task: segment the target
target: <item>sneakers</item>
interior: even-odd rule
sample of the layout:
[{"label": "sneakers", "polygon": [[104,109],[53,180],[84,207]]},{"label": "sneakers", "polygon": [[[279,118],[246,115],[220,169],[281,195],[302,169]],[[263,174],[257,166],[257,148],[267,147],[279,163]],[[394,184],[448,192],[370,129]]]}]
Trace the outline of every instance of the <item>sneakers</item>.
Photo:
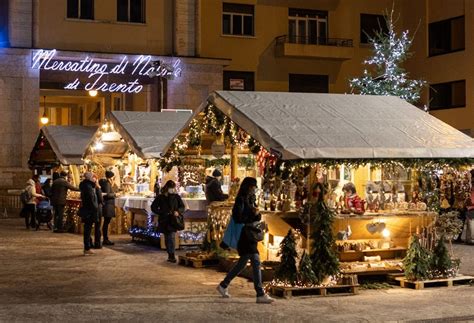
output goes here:
[{"label": "sneakers", "polygon": [[103,245],[108,245],[111,246],[115,244],[109,240],[104,240],[103,243]]},{"label": "sneakers", "polygon": [[263,304],[270,304],[276,301],[267,294],[262,295],[264,296],[257,296],[256,303]]},{"label": "sneakers", "polygon": [[90,250],[84,250],[84,256],[94,255],[94,252]]},{"label": "sneakers", "polygon": [[231,297],[229,293],[228,292],[228,288],[224,288],[219,284],[216,289],[223,298],[229,298]]}]

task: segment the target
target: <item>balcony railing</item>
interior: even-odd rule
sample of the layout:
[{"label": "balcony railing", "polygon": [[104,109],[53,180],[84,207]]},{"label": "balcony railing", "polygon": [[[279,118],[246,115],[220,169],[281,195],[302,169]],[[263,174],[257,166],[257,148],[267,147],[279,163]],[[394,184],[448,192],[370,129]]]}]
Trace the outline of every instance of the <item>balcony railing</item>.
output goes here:
[{"label": "balcony railing", "polygon": [[288,43],[291,44],[300,44],[329,46],[344,47],[353,47],[353,40],[351,39],[334,38],[306,36],[283,35],[276,38],[276,45],[280,45]]}]

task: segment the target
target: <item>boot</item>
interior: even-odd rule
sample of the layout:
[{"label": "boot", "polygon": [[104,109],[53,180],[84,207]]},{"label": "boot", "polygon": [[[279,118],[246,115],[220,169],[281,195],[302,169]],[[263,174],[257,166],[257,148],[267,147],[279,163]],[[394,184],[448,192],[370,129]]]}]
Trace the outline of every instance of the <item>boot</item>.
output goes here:
[{"label": "boot", "polygon": [[167,261],[172,263],[176,263],[177,261],[175,257],[175,254],[173,253],[169,253],[169,256]]}]

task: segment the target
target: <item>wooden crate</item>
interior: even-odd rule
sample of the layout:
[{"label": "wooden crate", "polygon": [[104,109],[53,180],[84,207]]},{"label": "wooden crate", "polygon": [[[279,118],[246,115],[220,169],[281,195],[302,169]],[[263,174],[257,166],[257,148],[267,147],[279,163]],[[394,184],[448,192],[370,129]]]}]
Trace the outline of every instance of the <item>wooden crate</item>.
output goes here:
[{"label": "wooden crate", "polygon": [[201,259],[199,258],[184,256],[178,256],[178,263],[181,265],[186,266],[190,266],[196,268],[213,267],[217,267],[219,264],[219,260],[216,258]]},{"label": "wooden crate", "polygon": [[349,296],[358,294],[359,285],[332,285],[334,286],[312,287],[290,287],[274,286],[270,286],[270,293],[275,296],[282,297],[288,299],[292,297],[305,296]]},{"label": "wooden crate", "polygon": [[437,279],[421,281],[412,281],[408,280],[404,277],[400,277],[396,278],[396,281],[400,282],[400,286],[403,288],[412,288],[417,290],[432,287],[451,287],[455,285],[469,284],[470,282],[474,280],[473,276],[458,275],[457,277],[451,278],[441,279]]}]

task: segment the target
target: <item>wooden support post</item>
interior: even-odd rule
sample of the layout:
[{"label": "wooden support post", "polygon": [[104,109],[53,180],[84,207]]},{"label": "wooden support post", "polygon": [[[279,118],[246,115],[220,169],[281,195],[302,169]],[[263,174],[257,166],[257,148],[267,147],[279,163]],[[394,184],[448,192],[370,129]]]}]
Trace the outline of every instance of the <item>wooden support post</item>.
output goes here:
[{"label": "wooden support post", "polygon": [[238,147],[234,146],[232,146],[231,149],[231,179],[235,178],[237,177],[238,165],[238,155],[239,151]]}]

